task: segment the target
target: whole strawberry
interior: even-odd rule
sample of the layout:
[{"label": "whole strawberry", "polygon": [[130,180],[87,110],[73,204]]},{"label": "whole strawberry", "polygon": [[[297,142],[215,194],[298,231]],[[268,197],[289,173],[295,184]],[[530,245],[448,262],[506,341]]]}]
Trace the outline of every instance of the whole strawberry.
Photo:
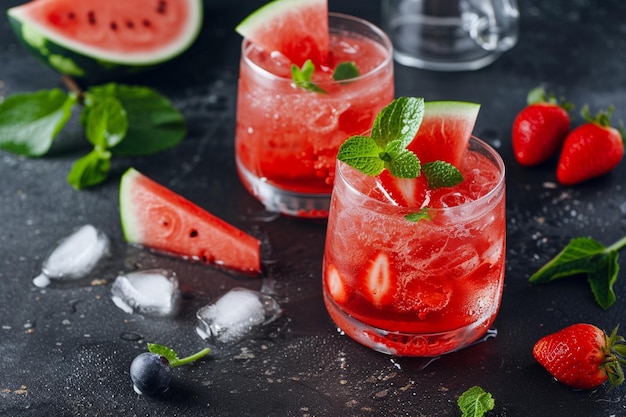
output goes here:
[{"label": "whole strawberry", "polygon": [[596,117],[592,117],[586,105],[581,112],[586,122],[570,132],[565,140],[558,163],[556,172],[557,180],[564,185],[572,185],[606,174],[615,168],[620,162],[624,154],[624,144],[622,134],[619,130],[611,126],[610,121],[614,107],[610,107],[605,111],[600,111]]},{"label": "whole strawberry", "polygon": [[570,116],[568,112],[572,108],[571,104],[564,102],[560,104],[553,95],[547,96],[543,88],[539,87],[530,91],[527,98],[528,105],[517,115],[514,121],[512,131],[512,144],[515,158],[521,165],[528,166],[538,165],[552,157],[557,153],[570,130]]},{"label": "whole strawberry", "polygon": [[623,337],[617,335],[617,326],[609,336],[602,330],[591,324],[580,323],[572,325],[538,340],[533,349],[533,354],[536,360],[553,376],[560,382],[570,387],[578,389],[589,389],[599,386],[608,379],[613,386],[621,384],[624,380],[624,372],[622,366],[625,362],[626,347]]}]

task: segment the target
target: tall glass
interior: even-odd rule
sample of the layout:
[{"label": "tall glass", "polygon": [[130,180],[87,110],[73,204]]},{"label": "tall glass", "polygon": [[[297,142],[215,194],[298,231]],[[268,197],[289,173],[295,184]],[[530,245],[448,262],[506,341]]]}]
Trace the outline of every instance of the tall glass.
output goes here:
[{"label": "tall glass", "polygon": [[[291,63],[280,54],[264,51],[244,39],[240,67],[237,108],[236,141],[236,162],[239,175],[245,187],[271,211],[302,217],[327,217],[334,176],[337,150],[346,137],[361,133],[370,128],[378,112],[393,99],[393,64],[391,43],[385,33],[367,21],[352,16],[329,13],[330,37],[330,52],[328,68],[317,68],[313,80],[325,93],[314,92],[295,87],[291,74]],[[354,62],[361,75],[346,82],[333,81],[331,74],[335,66],[342,62]]]},{"label": "tall glass", "polygon": [[430,220],[409,221],[405,216],[420,210],[391,204],[378,191],[380,185],[376,177],[367,176],[340,162],[337,167],[337,175],[330,208],[323,266],[323,288],[325,304],[332,319],[349,336],[372,349],[392,355],[433,357],[459,349],[479,339],[493,323],[500,306],[505,268],[505,172],[502,160],[496,151],[477,138],[472,138],[460,169],[465,179],[461,185],[448,189],[440,189],[430,195],[429,210]]}]

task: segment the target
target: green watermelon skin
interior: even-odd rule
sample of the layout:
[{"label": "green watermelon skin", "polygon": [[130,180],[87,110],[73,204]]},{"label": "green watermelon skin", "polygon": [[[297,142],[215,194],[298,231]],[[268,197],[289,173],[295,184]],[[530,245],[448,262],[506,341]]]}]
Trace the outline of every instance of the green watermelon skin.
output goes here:
[{"label": "green watermelon skin", "polygon": [[134,169],[130,168],[122,176],[119,193],[120,215],[124,237],[128,243],[139,245],[165,253],[211,264],[216,264],[250,273],[260,273],[260,241],[252,236],[210,213],[192,202]]},{"label": "green watermelon skin", "polygon": [[[174,53],[154,59],[146,59],[141,62],[121,62],[124,60],[113,60],[99,57],[97,52],[89,54],[78,51],[71,47],[46,36],[39,28],[37,24],[30,22],[20,13],[14,12],[22,6],[18,6],[8,10],[7,15],[11,26],[16,36],[29,52],[33,54],[38,60],[58,73],[93,83],[98,83],[117,80],[123,78],[152,69],[163,63],[168,62],[186,50],[193,42],[199,33],[202,23],[202,0],[186,0],[195,5],[198,14],[197,21],[193,23],[193,33],[190,37],[189,42]],[[44,3],[47,0],[35,0]],[[67,0],[70,5],[73,0]]]}]

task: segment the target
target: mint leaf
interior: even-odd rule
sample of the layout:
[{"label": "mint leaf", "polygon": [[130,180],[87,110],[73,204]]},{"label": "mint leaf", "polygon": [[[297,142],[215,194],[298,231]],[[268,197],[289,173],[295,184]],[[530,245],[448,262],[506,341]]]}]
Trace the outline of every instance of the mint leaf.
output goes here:
[{"label": "mint leaf", "polygon": [[422,166],[422,170],[427,180],[428,184],[431,189],[446,187],[452,187],[459,184],[463,181],[463,176],[459,170],[453,165],[444,161],[435,161],[433,162],[427,163]]},{"label": "mint leaf", "polygon": [[405,148],[400,140],[395,140],[388,143],[384,151],[379,154],[381,159],[385,162],[385,166],[393,176],[400,178],[415,178],[420,175],[420,171],[421,167],[419,159],[414,153]]},{"label": "mint leaf", "polygon": [[194,354],[184,358],[179,358],[176,352],[172,349],[166,346],[158,344],[148,343],[147,345],[149,352],[165,357],[168,361],[171,368],[187,364],[197,360],[201,358],[210,353],[210,349],[205,348]]},{"label": "mint leaf", "polygon": [[[154,90],[146,87],[131,86],[120,84],[111,83],[90,88],[86,93],[89,100],[99,100],[108,96],[117,98],[126,112],[128,127],[124,140],[110,149],[115,155],[130,156],[138,156],[147,155],[169,149],[178,144],[184,137],[186,133],[186,128],[183,116],[172,104],[169,100]],[[84,123],[88,118],[89,109],[81,119]]]},{"label": "mint leaf", "polygon": [[601,308],[607,309],[615,302],[616,298],[613,287],[617,279],[619,269],[618,258],[618,252],[626,243],[626,237],[607,248],[592,238],[580,237],[571,240],[563,250],[530,277],[530,282],[537,283],[546,283],[565,277],[586,274],[587,278],[596,301]]},{"label": "mint leaf", "polygon": [[0,103],[0,149],[24,156],[33,157],[41,156],[48,152],[55,138],[71,116],[71,110],[77,102],[77,96],[73,94],[67,94],[58,88],[50,90],[43,90],[33,93],[26,93],[16,94],[6,97],[4,101]]},{"label": "mint leaf", "polygon": [[101,183],[107,178],[110,170],[111,162],[110,164],[111,153],[96,146],[92,151],[75,162],[72,167],[67,177],[67,182],[78,190],[90,187]]},{"label": "mint leaf", "polygon": [[480,386],[473,386],[464,392],[458,399],[457,403],[462,413],[462,417],[482,417],[487,411],[494,410],[495,402],[491,394],[486,392]]},{"label": "mint leaf", "polygon": [[91,143],[102,148],[110,148],[120,143],[127,133],[128,123],[126,112],[119,100],[111,96],[107,96],[95,101],[90,107],[87,113],[85,123],[86,136]]},{"label": "mint leaf", "polygon": [[605,256],[601,256],[597,261],[596,265],[596,269],[588,274],[588,280],[593,294],[598,305],[607,310],[616,300],[616,296],[613,287],[617,279],[619,269],[618,256],[618,251],[609,251]]},{"label": "mint leaf", "polygon": [[429,210],[428,208],[424,208],[418,212],[416,212],[410,213],[404,216],[406,220],[413,222],[417,222],[423,220],[431,220],[431,218],[429,214]]},{"label": "mint leaf", "polygon": [[343,81],[358,77],[360,75],[359,71],[354,62],[343,62],[338,64],[333,72],[333,80],[338,81]]},{"label": "mint leaf", "polygon": [[424,109],[424,101],[422,98],[404,97],[399,97],[391,102],[391,103],[380,111],[375,120],[372,128],[371,135],[380,148],[385,148],[388,143],[394,140],[400,140],[403,147],[408,146],[415,137],[423,119]]},{"label": "mint leaf", "polygon": [[315,70],[315,67],[312,61],[309,58],[303,65],[301,69],[297,65],[293,64],[291,68],[292,78],[296,86],[297,87],[306,90],[319,93],[326,93],[326,91],[321,88],[316,84],[311,81],[313,74]]},{"label": "mint leaf", "polygon": [[340,148],[337,155],[337,159],[344,162],[367,175],[379,175],[385,167],[385,163],[380,157],[381,150],[371,137],[363,136],[352,136],[345,141]]}]

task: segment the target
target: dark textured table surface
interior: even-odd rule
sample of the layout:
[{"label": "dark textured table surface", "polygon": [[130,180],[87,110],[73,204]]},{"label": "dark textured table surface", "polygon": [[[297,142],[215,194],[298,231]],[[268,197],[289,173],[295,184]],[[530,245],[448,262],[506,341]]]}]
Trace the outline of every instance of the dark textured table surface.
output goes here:
[{"label": "dark textured table surface", "polygon": [[[36,160],[0,153],[0,415],[17,416],[458,416],[457,397],[472,385],[480,385],[497,400],[493,416],[626,416],[626,388],[573,391],[554,381],[532,358],[532,346],[541,336],[578,321],[590,322],[608,330],[625,319],[626,278],[622,272],[616,285],[617,301],[607,312],[597,307],[583,277],[539,287],[528,284],[528,276],[555,254],[573,236],[593,236],[607,245],[626,235],[626,163],[605,177],[574,187],[556,186],[553,162],[537,168],[522,168],[514,162],[510,142],[512,120],[525,103],[526,91],[542,83],[580,106],[586,102],[595,110],[615,104],[615,119],[626,119],[626,3],[618,0],[556,0],[547,2],[521,0],[521,37],[516,47],[484,70],[464,73],[437,73],[396,66],[396,95],[413,95],[427,98],[478,101],[482,106],[475,133],[495,144],[507,164],[508,238],[506,284],[495,338],[439,359],[422,370],[422,360],[386,356],[366,349],[339,333],[326,314],[321,297],[321,260],[325,230],[324,223],[285,218],[269,219],[256,201],[242,187],[235,173],[233,150],[236,85],[240,38],[232,28],[262,1],[206,2],[204,28],[193,48],[173,62],[127,82],[155,87],[172,100],[188,120],[189,134],[178,147],[155,156],[115,160],[112,179],[93,190],[75,191],[64,180],[74,160],[87,151],[76,119],[63,132],[64,151]],[[117,198],[120,174],[130,165],[230,222],[262,238],[265,271],[261,279],[236,277],[213,267],[134,250],[125,246],[120,227]],[[166,319],[124,313],[110,300],[110,284],[40,289],[31,284],[47,251],[74,228],[88,222],[104,230],[115,244],[117,269],[100,277],[111,280],[119,269],[156,266],[174,269],[180,278],[184,301],[178,315]],[[195,310],[234,286],[271,290],[285,309],[284,328],[227,349],[216,349],[208,359],[175,370],[173,386],[162,398],[141,397],[134,392],[129,377],[129,362],[151,342],[167,344],[183,354],[193,353],[206,345],[195,333]],[[15,39],[5,17],[0,18],[0,96],[63,86],[58,75],[39,64]],[[380,24],[380,2],[329,0],[330,10],[350,13]],[[3,0],[1,15],[19,0]]]}]

